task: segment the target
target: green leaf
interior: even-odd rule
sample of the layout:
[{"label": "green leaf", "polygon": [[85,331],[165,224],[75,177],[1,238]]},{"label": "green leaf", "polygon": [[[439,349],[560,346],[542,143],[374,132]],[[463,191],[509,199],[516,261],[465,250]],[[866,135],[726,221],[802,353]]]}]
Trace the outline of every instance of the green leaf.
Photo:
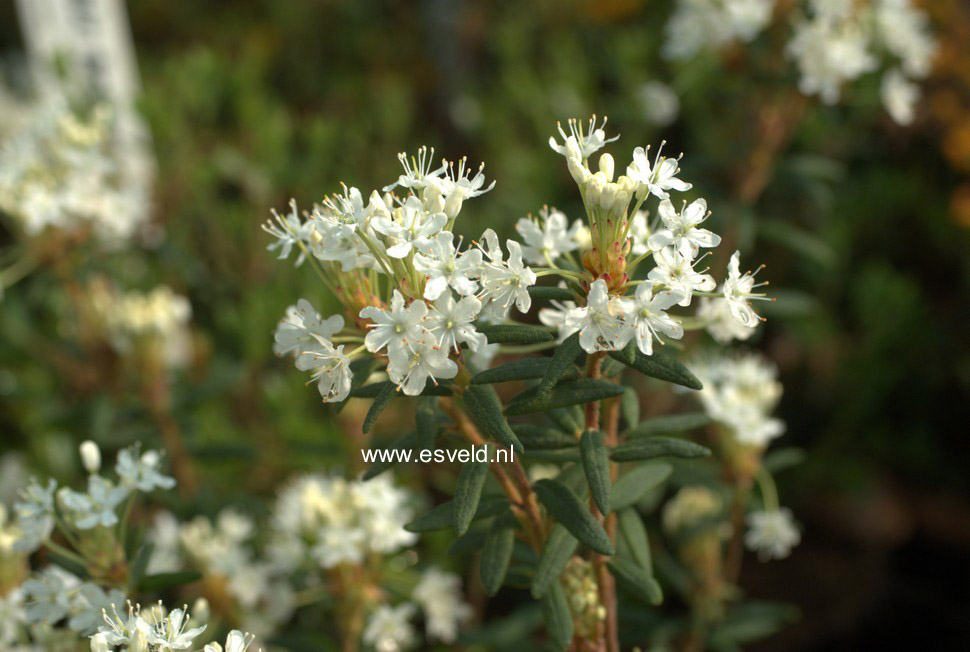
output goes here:
[{"label": "green leaf", "polygon": [[375,398],[366,415],[364,420],[362,429],[364,433],[368,433],[371,429],[379,416],[384,409],[397,394],[397,388],[393,383],[387,382],[380,390]]},{"label": "green leaf", "polygon": [[[398,459],[384,459],[377,458],[362,476],[363,481],[369,480],[375,477],[394,466]],[[390,457],[390,452],[399,449],[414,449],[417,441],[417,436],[416,432],[410,432],[395,440],[388,445],[383,447]]]},{"label": "green leaf", "polygon": [[636,437],[685,432],[708,425],[712,420],[705,413],[688,413],[654,418],[641,422],[626,433],[627,437]]},{"label": "green leaf", "polygon": [[566,433],[571,434],[577,437],[581,434],[584,426],[584,416],[582,408],[574,405],[563,408],[558,408],[549,410],[544,414],[561,430]]},{"label": "green leaf", "polygon": [[505,579],[512,555],[515,539],[515,521],[508,512],[495,518],[484,541],[480,563],[480,576],[487,595],[494,596],[498,591]]},{"label": "green leaf", "polygon": [[557,580],[539,603],[546,629],[553,643],[561,650],[565,650],[572,640],[573,636],[573,620],[562,585]]},{"label": "green leaf", "polygon": [[435,442],[438,432],[438,397],[424,396],[419,399],[415,417],[416,422],[417,448],[421,450],[427,450],[434,449]]},{"label": "green leaf", "polygon": [[182,572],[162,573],[145,576],[142,580],[138,588],[142,592],[158,592],[170,588],[195,582],[202,578],[202,574],[194,571],[186,571]]},{"label": "green leaf", "polygon": [[540,400],[548,397],[555,386],[570,368],[574,368],[574,362],[579,355],[584,352],[579,343],[579,333],[578,331],[567,337],[556,349],[552,357],[547,361],[546,370],[540,382],[536,388],[536,395]]},{"label": "green leaf", "polygon": [[806,455],[803,449],[795,447],[788,447],[774,450],[769,452],[764,456],[763,463],[764,468],[769,472],[773,474],[804,462]]},{"label": "green leaf", "polygon": [[577,442],[576,438],[555,428],[534,424],[518,424],[511,427],[527,450],[542,449],[556,449],[576,446]]},{"label": "green leaf", "polygon": [[611,357],[631,367],[644,375],[697,390],[702,389],[703,385],[683,364],[666,354],[656,350],[652,356],[645,356],[639,350],[635,350],[632,362],[629,361],[627,350],[609,352]]},{"label": "green leaf", "polygon": [[47,551],[46,556],[52,563],[66,570],[82,579],[88,579],[90,576],[85,566],[71,558],[52,551]]},{"label": "green leaf", "polygon": [[626,442],[617,447],[612,451],[611,458],[615,461],[621,462],[654,459],[660,457],[696,458],[710,456],[711,452],[708,448],[686,440],[666,437],[647,437],[634,439]]},{"label": "green leaf", "polygon": [[[350,392],[349,396],[357,398],[376,398],[387,385],[396,386],[390,381],[382,381],[362,386]],[[451,396],[452,392],[449,380],[440,380],[437,385],[429,379],[420,396]]]},{"label": "green leaf", "polygon": [[618,512],[638,502],[651,490],[663,483],[672,473],[672,466],[664,462],[649,462],[636,467],[619,477],[612,489],[611,502],[611,507],[614,512]]},{"label": "green leaf", "polygon": [[640,406],[638,393],[631,387],[626,387],[621,398],[621,414],[628,428],[632,427],[639,422],[640,416]]},{"label": "green leaf", "polygon": [[561,301],[575,301],[576,297],[574,293],[568,289],[552,286],[532,286],[527,289],[534,300]]},{"label": "green leaf", "polygon": [[538,412],[543,412],[555,408],[584,404],[621,395],[623,391],[623,386],[617,384],[601,380],[582,378],[577,380],[563,383],[554,387],[548,396],[540,398],[537,394],[537,387],[530,388],[510,399],[505,410],[507,415],[514,416]]},{"label": "green leaf", "polygon": [[462,395],[461,400],[475,424],[488,436],[494,440],[511,447],[518,452],[523,451],[522,446],[502,412],[502,407],[497,394],[492,386],[484,385],[473,385],[468,387]]},{"label": "green leaf", "polygon": [[658,605],[662,603],[663,597],[662,590],[657,580],[637,565],[627,560],[616,557],[608,561],[608,568],[621,584],[637,597],[651,605]]},{"label": "green leaf", "polygon": [[[550,358],[542,356],[532,356],[506,363],[478,373],[471,378],[471,385],[488,384],[519,380],[532,380],[542,378],[549,366]],[[569,378],[579,377],[579,370],[574,367],[565,371],[564,377]]]},{"label": "green leaf", "polygon": [[552,333],[546,330],[532,326],[513,324],[476,324],[476,329],[485,335],[489,344],[535,344],[553,341],[555,337]]},{"label": "green leaf", "polygon": [[619,536],[618,541],[623,544],[621,550],[625,548],[631,558],[649,575],[653,576],[652,559],[648,535],[642,519],[638,511],[631,507],[618,512],[617,516],[618,532]]},{"label": "green leaf", "polygon": [[586,430],[580,440],[580,449],[581,461],[593,499],[602,514],[609,514],[611,483],[609,455],[602,432],[594,430]]},{"label": "green leaf", "polygon": [[612,555],[614,551],[612,543],[602,526],[573,492],[565,486],[554,480],[544,479],[535,483],[534,488],[538,498],[555,520],[562,524],[581,542],[593,550],[605,555]]},{"label": "green leaf", "polygon": [[606,378],[612,378],[620,375],[627,369],[627,365],[611,357],[607,357],[602,360],[600,368],[600,376]]},{"label": "green leaf", "polygon": [[138,587],[144,577],[154,546],[151,542],[146,542],[141,545],[131,561],[129,576],[129,584],[132,589]]},{"label": "green leaf", "polygon": [[556,524],[552,529],[544,545],[532,580],[531,589],[532,596],[537,599],[542,598],[553,584],[557,583],[569,560],[577,549],[579,542],[562,524]]},{"label": "green leaf", "polygon": [[522,453],[523,457],[530,460],[546,462],[556,464],[560,464],[580,461],[580,454],[578,448],[574,446],[573,447],[553,449],[541,449],[527,450]]},{"label": "green leaf", "polygon": [[[424,514],[416,518],[403,527],[408,531],[416,533],[453,528],[454,522],[454,501],[450,500],[436,506]],[[477,509],[472,520],[477,520],[497,515],[508,507],[508,500],[504,495],[490,494],[482,494]]]},{"label": "green leaf", "polygon": [[478,508],[486,478],[488,474],[489,466],[487,462],[468,462],[463,465],[456,482],[453,512],[453,525],[457,534],[461,535],[467,530]]},{"label": "green leaf", "polygon": [[462,535],[455,538],[449,546],[447,550],[447,555],[466,555],[479,550],[483,547],[487,534],[487,528],[477,524]]}]

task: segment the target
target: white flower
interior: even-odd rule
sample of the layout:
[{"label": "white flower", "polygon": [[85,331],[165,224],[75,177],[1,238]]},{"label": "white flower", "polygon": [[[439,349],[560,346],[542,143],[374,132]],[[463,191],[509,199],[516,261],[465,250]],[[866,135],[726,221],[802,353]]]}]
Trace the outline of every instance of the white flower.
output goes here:
[{"label": "white flower", "polygon": [[912,4],[911,0],[878,0],[875,4],[876,22],[881,39],[888,50],[900,58],[904,71],[911,76],[922,78],[929,74],[938,46],[930,32],[929,18],[926,13]]},{"label": "white flower", "polygon": [[912,123],[915,115],[915,108],[921,94],[919,86],[907,79],[899,69],[893,69],[883,75],[880,88],[880,94],[882,102],[887,112],[896,123],[902,125],[908,125]]},{"label": "white flower", "polygon": [[449,293],[438,299],[431,309],[426,319],[425,324],[438,346],[447,351],[458,350],[461,343],[467,344],[470,351],[474,352],[486,346],[487,342],[486,338],[483,334],[476,331],[473,324],[482,308],[481,302],[475,296],[467,296],[462,298],[456,303]]},{"label": "white flower", "polygon": [[425,614],[427,635],[445,643],[454,643],[457,637],[460,625],[467,621],[472,615],[472,609],[462,598],[460,591],[460,580],[458,576],[441,570],[432,566],[423,573],[421,579],[412,594],[412,598],[419,603]]},{"label": "white flower", "polygon": [[[354,222],[348,223],[343,222],[335,215],[315,209],[307,223],[309,233],[308,237],[312,253],[317,259],[327,262],[339,263],[342,271],[350,271],[356,269],[370,269],[376,265],[376,259],[358,234],[365,229]],[[376,242],[376,246],[382,246],[380,242]]]},{"label": "white flower", "polygon": [[869,51],[869,36],[858,22],[851,20],[836,20],[824,15],[817,15],[811,20],[796,24],[794,36],[787,46],[788,55],[795,59],[800,73],[799,89],[806,95],[819,95],[824,103],[833,104],[839,99],[842,82],[855,79],[876,67],[877,61]]},{"label": "white flower", "polygon": [[638,210],[631,219],[628,236],[631,240],[631,253],[636,256],[644,254],[649,251],[648,241],[650,233],[648,221],[649,213],[644,210]]},{"label": "white flower", "polygon": [[208,644],[204,647],[203,652],[246,652],[254,640],[254,636],[244,633],[239,630],[232,630],[228,635],[224,647],[216,643],[212,643]]},{"label": "white flower", "polygon": [[744,538],[745,544],[750,550],[756,551],[763,562],[771,559],[781,559],[788,556],[793,548],[800,542],[800,534],[795,524],[790,510],[785,508],[769,511],[753,511],[746,517],[749,529]]},{"label": "white flower", "polygon": [[434,379],[451,379],[457,375],[458,368],[455,362],[448,357],[448,350],[421,339],[420,341],[410,343],[410,347],[398,347],[390,348],[388,354],[389,363],[387,371],[390,378],[406,395],[417,396],[423,391],[429,378]]},{"label": "white flower", "polygon": [[635,182],[643,189],[661,199],[665,199],[669,197],[668,189],[682,192],[690,189],[692,185],[682,181],[675,176],[680,172],[679,158],[672,158],[662,157],[661,154],[664,143],[658,149],[653,165],[648,161],[649,148],[637,147],[633,153],[633,160],[627,169],[627,176]]},{"label": "white flower", "polygon": [[578,235],[583,225],[580,220],[575,220],[571,228],[565,215],[557,209],[542,208],[538,221],[530,218],[520,218],[514,227],[523,239],[522,253],[526,262],[544,266],[548,260],[554,260],[566,253],[579,248]]},{"label": "white flower", "polygon": [[442,230],[449,218],[442,212],[428,214],[421,201],[412,195],[400,206],[394,209],[390,217],[378,216],[371,221],[374,230],[388,237],[386,254],[392,258],[406,258],[414,248],[422,249],[430,245],[430,238]]},{"label": "white flower", "polygon": [[360,311],[359,316],[372,322],[368,326],[370,330],[365,338],[365,344],[368,351],[376,353],[386,348],[390,351],[403,349],[409,343],[416,343],[424,337],[426,330],[422,323],[428,311],[428,306],[422,301],[413,301],[405,307],[404,298],[398,290],[393,290],[390,309],[386,311],[374,306],[367,306]]},{"label": "white flower", "polygon": [[472,278],[478,276],[483,254],[479,249],[469,249],[459,255],[454,244],[454,234],[443,230],[427,243],[414,257],[413,261],[415,269],[428,277],[424,292],[424,298],[433,301],[437,299],[450,287],[463,296],[474,295],[478,288],[477,284]]},{"label": "white flower", "polygon": [[664,199],[659,203],[658,212],[666,228],[659,230],[649,238],[648,244],[651,250],[657,251],[665,247],[672,247],[683,257],[693,261],[700,247],[710,248],[715,247],[720,243],[721,237],[707,229],[697,228],[709,215],[705,199],[701,198],[683,207],[679,213],[668,199]]},{"label": "white flower", "polygon": [[638,98],[642,107],[644,116],[648,123],[658,126],[666,126],[670,124],[676,119],[680,106],[678,97],[671,87],[659,81],[649,81],[639,89]]},{"label": "white flower", "polygon": [[324,402],[340,402],[347,398],[350,392],[353,375],[350,366],[350,360],[343,352],[345,346],[341,345],[335,347],[327,340],[318,337],[316,346],[305,348],[296,359],[296,367],[303,371],[312,371],[311,379],[317,382],[318,390]]},{"label": "white flower", "polygon": [[470,355],[465,356],[467,361],[475,370],[483,370],[489,367],[492,361],[498,353],[501,346],[499,343],[492,343],[473,351],[470,350]]},{"label": "white flower", "polygon": [[[296,201],[291,199],[290,204],[290,212],[283,216],[274,209],[270,210],[274,218],[268,221],[262,226],[263,230],[275,237],[277,241],[268,245],[267,250],[272,251],[276,249],[280,250],[278,258],[283,259],[288,258],[294,246],[301,243],[305,245],[309,242],[309,238],[313,228],[309,221],[304,222],[300,217],[297,206]],[[304,262],[306,254],[302,247],[295,264],[299,266]]]},{"label": "white flower", "polygon": [[17,517],[17,526],[20,532],[19,538],[14,542],[13,549],[19,552],[34,552],[50,535],[54,526],[54,494],[58,485],[55,480],[49,479],[45,486],[41,486],[35,478],[31,478],[29,484],[19,492],[20,500],[14,506]]},{"label": "white flower", "polygon": [[128,448],[121,450],[118,454],[115,470],[121,481],[121,485],[129,489],[136,488],[141,491],[148,492],[156,488],[169,489],[175,486],[175,479],[161,474],[158,469],[161,461],[161,456],[157,451],[149,450],[139,456],[141,446],[137,444]]},{"label": "white flower", "polygon": [[592,283],[587,298],[587,305],[569,311],[565,316],[564,331],[568,333],[580,332],[579,343],[587,353],[622,349],[634,335],[633,329],[628,326],[623,317],[628,310],[628,300],[609,296],[606,282],[601,279]]},{"label": "white flower", "polygon": [[69,514],[70,522],[78,529],[91,529],[98,526],[109,527],[119,522],[115,510],[128,494],[130,490],[124,486],[115,486],[108,480],[98,475],[90,475],[88,479],[88,492],[82,494],[65,487],[59,490],[57,496],[62,509]]},{"label": "white flower", "polygon": [[461,209],[464,200],[480,196],[494,188],[495,181],[483,188],[485,181],[484,172],[484,163],[480,164],[476,174],[472,177],[472,169],[466,166],[466,158],[461,158],[456,172],[453,162],[447,166],[447,175],[434,179],[434,185],[438,188],[445,200],[443,211],[449,219],[454,219]]},{"label": "white flower", "polygon": [[692,296],[694,291],[702,291],[707,292],[715,289],[716,283],[711,275],[697,272],[693,268],[693,263],[690,259],[683,257],[675,248],[661,248],[654,256],[657,266],[648,273],[648,280],[665,285],[668,289],[681,295],[681,299],[678,305],[686,307],[691,303]]},{"label": "white flower", "polygon": [[568,127],[570,132],[568,136],[562,128],[561,123],[557,123],[558,130],[564,142],[560,146],[554,137],[550,137],[549,144],[553,150],[569,159],[582,161],[586,159],[605,145],[618,139],[619,135],[606,139],[605,128],[607,120],[605,116],[601,126],[596,126],[597,121],[595,115],[589,119],[588,127],[584,129],[582,123],[573,118],[568,121]]},{"label": "white flower", "polygon": [[651,284],[643,283],[637,287],[634,301],[627,301],[625,317],[625,323],[633,328],[638,348],[645,355],[652,355],[654,337],[662,343],[659,333],[662,333],[674,339],[680,339],[683,335],[683,328],[679,322],[667,315],[666,310],[680,301],[681,295],[674,292],[660,292],[654,296]]},{"label": "white flower", "polygon": [[562,342],[570,333],[566,331],[566,318],[569,312],[576,309],[576,303],[572,301],[550,301],[551,307],[544,307],[539,310],[538,315],[538,319],[543,325],[557,329],[559,342]]},{"label": "white flower", "polygon": [[423,146],[418,151],[417,158],[413,157],[409,160],[406,153],[398,153],[398,158],[404,169],[404,174],[400,175],[398,181],[383,188],[383,192],[389,192],[393,190],[399,185],[408,189],[417,190],[423,189],[430,181],[438,179],[443,174],[447,167],[446,163],[442,163],[441,167],[432,170],[434,155],[434,150]]},{"label": "white flower", "polygon": [[489,260],[482,265],[481,278],[483,288],[480,296],[487,305],[491,318],[504,319],[513,303],[520,312],[527,313],[531,307],[531,297],[528,292],[528,287],[536,283],[536,274],[528,267],[523,264],[521,246],[513,240],[506,240],[509,256],[508,261],[503,261],[503,255],[496,235],[493,230],[487,229],[481,237],[485,244],[483,251]]},{"label": "white flower", "polygon": [[282,355],[292,352],[298,355],[308,348],[314,348],[318,346],[319,338],[330,340],[344,327],[344,320],[339,314],[323,319],[310,303],[305,299],[300,299],[297,304],[288,307],[285,316],[279,324],[274,334],[274,352],[278,355]]},{"label": "white flower", "polygon": [[668,59],[685,60],[704,50],[716,50],[735,40],[750,41],[765,28],[771,18],[774,0],[679,0],[674,14],[666,26],[667,37],[662,50],[663,56]]},{"label": "white flower", "polygon": [[364,642],[374,647],[377,652],[399,652],[413,646],[415,635],[413,627],[409,622],[415,612],[414,604],[404,603],[395,607],[380,605],[369,616],[363,635]]},{"label": "white flower", "polygon": [[193,641],[206,629],[206,625],[189,629],[189,615],[182,609],[175,608],[171,610],[167,617],[160,620],[149,626],[148,639],[149,645],[153,645],[160,652],[167,650],[183,650],[193,647]]},{"label": "white flower", "polygon": [[81,584],[80,580],[74,575],[53,564],[44,568],[23,583],[21,587],[24,596],[25,616],[29,622],[53,625],[70,614],[71,610],[70,598],[72,594]]},{"label": "white flower", "polygon": [[757,324],[749,326],[741,323],[733,317],[730,303],[722,297],[708,298],[703,296],[696,316],[703,324],[708,333],[720,344],[727,344],[736,339],[741,341],[749,339],[755,333]]},{"label": "white flower", "polygon": [[756,326],[761,319],[750,305],[749,300],[769,300],[762,294],[752,292],[756,288],[767,283],[754,284],[755,276],[760,269],[753,273],[747,272],[740,274],[740,254],[737,250],[731,257],[728,267],[728,276],[723,285],[723,294],[730,307],[731,313],[738,322],[745,326],[751,327]]}]

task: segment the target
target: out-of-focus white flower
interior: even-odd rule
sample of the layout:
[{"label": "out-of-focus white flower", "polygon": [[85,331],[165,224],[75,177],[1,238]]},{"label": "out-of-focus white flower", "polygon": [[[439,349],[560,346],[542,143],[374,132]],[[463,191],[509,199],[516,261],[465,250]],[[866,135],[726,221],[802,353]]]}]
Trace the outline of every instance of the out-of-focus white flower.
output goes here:
[{"label": "out-of-focus white flower", "polygon": [[912,123],[915,116],[915,108],[921,94],[919,86],[907,79],[899,69],[893,69],[883,75],[880,88],[881,100],[887,112],[896,123],[902,125],[908,125]]},{"label": "out-of-focus white flower", "polygon": [[565,316],[563,331],[568,334],[580,332],[579,343],[588,354],[600,351],[610,351],[622,349],[634,335],[634,331],[624,320],[624,315],[629,312],[629,300],[609,295],[606,283],[601,279],[592,283],[587,298],[587,305],[570,310]]},{"label": "out-of-focus white flower", "polygon": [[775,510],[765,511],[755,511],[748,514],[747,523],[749,528],[744,537],[745,545],[751,550],[757,552],[762,561],[773,559],[781,559],[788,556],[793,548],[800,542],[801,537],[790,510],[786,508],[780,508]]},{"label": "out-of-focus white flower", "polygon": [[520,218],[515,225],[516,230],[523,239],[522,252],[524,259],[531,264],[544,265],[579,247],[578,236],[583,223],[577,219],[570,228],[566,215],[554,208],[544,207],[540,212],[538,218]]},{"label": "out-of-focus white flower", "polygon": [[99,527],[109,527],[119,522],[115,511],[128,494],[130,490],[124,486],[115,486],[108,480],[98,475],[89,475],[87,493],[76,492],[66,487],[61,488],[57,494],[58,501],[62,509],[66,514],[69,521],[74,527],[84,530]]},{"label": "out-of-focus white flower", "polygon": [[414,629],[410,622],[416,611],[415,606],[410,603],[404,603],[397,606],[380,605],[369,615],[363,635],[364,642],[374,647],[377,652],[397,652],[408,649],[414,644],[415,634]]},{"label": "out-of-focus white flower", "polygon": [[910,76],[921,78],[928,75],[932,66],[932,61],[938,50],[938,44],[931,34],[929,18],[925,12],[912,4],[911,0],[878,0],[874,3],[875,19],[879,37],[888,50],[900,59],[903,71]]},{"label": "out-of-focus white flower", "polygon": [[156,488],[169,489],[175,486],[175,479],[164,475],[159,470],[162,457],[158,451],[152,450],[140,453],[140,445],[137,444],[119,451],[118,455],[115,470],[119,477],[121,486],[131,489],[135,488],[143,492],[150,492]]},{"label": "out-of-focus white flower", "polygon": [[654,80],[644,84],[638,91],[638,98],[642,107],[644,116],[648,123],[658,126],[667,126],[676,120],[680,107],[680,103],[678,97],[671,87],[659,81]]},{"label": "out-of-focus white flower", "polygon": [[680,293],[665,291],[654,294],[652,285],[644,283],[637,287],[634,300],[626,302],[624,320],[633,330],[637,346],[644,355],[652,355],[654,338],[662,343],[661,333],[675,340],[683,337],[683,328],[679,322],[667,315],[666,310],[681,301]]},{"label": "out-of-focus white flower", "polygon": [[100,449],[96,443],[90,440],[84,440],[79,447],[79,452],[84,469],[91,474],[95,474],[100,470],[101,462],[101,454]]},{"label": "out-of-focus white flower", "polygon": [[742,341],[749,339],[756,331],[757,323],[749,326],[741,323],[732,314],[730,303],[722,297],[709,298],[702,297],[698,311],[697,317],[703,324],[708,333],[720,344],[727,344],[736,339]]},{"label": "out-of-focus white flower", "polygon": [[274,218],[266,222],[262,229],[278,240],[267,246],[268,251],[280,250],[278,258],[283,259],[288,258],[294,246],[302,245],[298,256],[295,265],[300,266],[306,258],[306,251],[309,247],[309,239],[313,229],[313,225],[309,220],[305,221],[301,219],[295,200],[291,199],[290,204],[290,211],[284,215],[280,215],[275,209],[270,210]]},{"label": "out-of-focus white flower", "polygon": [[734,40],[752,41],[770,22],[775,0],[678,0],[676,10],[666,26],[667,37],[662,50],[663,57],[674,60],[687,59],[704,50],[718,50]]},{"label": "out-of-focus white flower", "polygon": [[707,487],[701,486],[684,486],[664,507],[662,518],[664,529],[669,533],[675,535],[705,520],[719,515],[723,509],[723,502],[719,495]]},{"label": "out-of-focus white flower", "polygon": [[810,20],[803,20],[796,24],[794,36],[787,46],[787,53],[795,60],[800,73],[799,89],[806,95],[818,95],[825,104],[833,104],[839,99],[842,83],[855,79],[877,67],[877,61],[869,50],[870,39],[863,25],[855,19],[837,20],[823,13],[818,13]]},{"label": "out-of-focus white flower", "polygon": [[468,620],[472,614],[472,609],[462,598],[460,590],[460,580],[457,575],[445,572],[435,567],[432,567],[423,572],[421,579],[412,594],[412,598],[420,605],[425,614],[426,622],[426,630],[429,637],[447,643],[452,643],[456,640],[460,625]]},{"label": "out-of-focus white flower", "polygon": [[648,241],[650,234],[650,230],[648,222],[649,213],[644,210],[638,210],[631,219],[628,235],[631,240],[631,253],[636,256],[644,254],[649,251]]},{"label": "out-of-focus white flower", "polygon": [[46,485],[41,486],[35,478],[31,478],[29,484],[20,491],[20,499],[14,506],[17,518],[17,525],[20,535],[13,545],[14,549],[19,552],[34,552],[50,535],[54,526],[54,495],[58,485],[55,480],[49,479]]}]

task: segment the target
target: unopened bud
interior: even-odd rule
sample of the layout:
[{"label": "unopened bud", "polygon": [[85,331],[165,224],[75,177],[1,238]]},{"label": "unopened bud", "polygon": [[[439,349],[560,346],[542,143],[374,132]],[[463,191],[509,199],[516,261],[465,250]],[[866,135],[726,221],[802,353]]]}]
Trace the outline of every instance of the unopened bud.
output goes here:
[{"label": "unopened bud", "polygon": [[211,614],[210,606],[208,600],[204,597],[199,597],[193,604],[191,611],[191,615],[193,620],[199,623],[207,623]]},{"label": "unopened bud", "polygon": [[608,153],[603,153],[599,159],[599,171],[604,173],[608,181],[612,181],[614,176],[615,166],[613,157]]},{"label": "unopened bud", "polygon": [[591,175],[590,171],[585,167],[580,159],[576,158],[567,158],[567,166],[571,175],[576,183],[581,187],[585,186],[590,179]]},{"label": "unopened bud", "polygon": [[86,440],[80,444],[79,449],[82,465],[87,472],[91,474],[95,474],[100,470],[101,462],[101,453],[97,444],[90,440]]}]

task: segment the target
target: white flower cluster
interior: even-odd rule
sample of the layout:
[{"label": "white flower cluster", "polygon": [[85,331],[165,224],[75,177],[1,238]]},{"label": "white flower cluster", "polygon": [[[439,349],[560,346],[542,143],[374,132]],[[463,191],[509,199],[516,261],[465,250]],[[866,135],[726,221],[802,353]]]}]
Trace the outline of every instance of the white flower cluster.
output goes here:
[{"label": "white flower cluster", "polygon": [[736,355],[715,355],[711,354],[691,361],[689,367],[705,386],[698,394],[706,412],[713,419],[729,427],[737,441],[742,444],[762,448],[784,432],[785,426],[782,421],[771,416],[782,394],[782,385],[777,379],[777,369],[763,357],[754,354]]},{"label": "white flower cluster", "polygon": [[[563,144],[551,141],[552,148],[566,157],[568,167],[580,190],[590,218],[592,247],[584,257],[584,266],[598,277],[590,284],[585,307],[563,304],[540,312],[541,322],[558,327],[560,339],[579,331],[581,347],[588,352],[623,349],[632,339],[643,354],[652,356],[654,340],[662,342],[661,334],[677,340],[683,336],[682,320],[666,312],[675,306],[689,307],[695,294],[709,294],[717,287],[712,275],[694,269],[702,249],[712,249],[720,243],[720,236],[701,226],[710,215],[703,197],[677,208],[671,200],[670,191],[683,192],[693,187],[679,178],[679,159],[663,157],[659,151],[653,161],[648,158],[649,149],[636,148],[626,174],[614,179],[615,162],[610,154],[600,156],[598,172],[591,172],[587,158],[609,141],[593,119],[587,128],[571,120],[569,136],[560,128]],[[733,255],[718,299],[738,329],[744,329],[746,336],[760,320],[749,301],[765,298],[751,273],[741,273],[738,252]],[[643,280],[627,283],[637,264],[651,255],[656,263]],[[657,223],[650,229],[646,212],[639,209],[650,196],[659,199]],[[638,285],[632,298],[623,294],[627,285]],[[555,241],[556,233],[546,234],[546,241]],[[638,256],[628,265],[625,257],[630,254]],[[561,232],[565,227],[564,219],[555,227]],[[722,316],[709,322],[716,328]],[[631,201],[635,201],[631,219],[629,208]],[[546,228],[554,228],[550,219]]]},{"label": "white flower cluster", "polygon": [[777,508],[751,512],[747,515],[747,523],[749,528],[744,538],[745,544],[748,548],[757,552],[763,561],[771,559],[781,559],[788,556],[793,548],[800,542],[801,537],[790,510],[786,508]]},{"label": "white flower cluster", "polygon": [[168,367],[185,366],[191,354],[191,338],[189,330],[191,315],[191,306],[187,298],[174,292],[167,286],[158,286],[146,293],[136,291],[122,292],[102,279],[97,279],[89,284],[88,299],[95,317],[103,329],[107,339],[119,354],[126,355],[144,345],[157,353]]},{"label": "white flower cluster", "polygon": [[672,60],[689,59],[701,51],[719,49],[735,41],[750,42],[769,24],[776,0],[679,0],[674,13],[666,26],[667,39],[662,49],[662,56]]},{"label": "white flower cluster", "polygon": [[208,587],[218,586],[217,594],[231,597],[238,609],[237,618],[251,632],[262,639],[274,632],[291,616],[294,609],[294,592],[286,576],[271,563],[258,557],[255,541],[257,530],[251,518],[231,509],[226,509],[219,513],[214,522],[200,515],[182,525],[169,511],[156,514],[149,538],[154,544],[148,567],[148,573],[172,572],[188,568],[203,573]]},{"label": "white flower cluster", "polygon": [[148,219],[148,199],[144,188],[122,181],[118,166],[110,151],[111,115],[105,107],[98,107],[85,114],[75,110],[63,96],[51,95],[44,98],[30,113],[30,119],[20,126],[0,147],[0,209],[15,218],[28,236],[36,236],[49,227],[74,231],[87,226],[104,245],[117,246],[131,240]]},{"label": "white flower cluster", "polygon": [[[150,609],[142,610],[139,605],[128,604],[127,612],[118,613],[118,608],[104,611],[103,622],[97,633],[91,635],[90,652],[155,652],[196,649],[195,640],[206,630],[206,624],[195,621],[184,607],[167,610],[160,601]],[[252,644],[254,637],[239,630],[233,630],[228,635],[224,646],[217,642],[204,645],[203,652],[246,652]]]},{"label": "white flower cluster", "polygon": [[393,554],[416,541],[417,537],[403,528],[413,515],[409,494],[395,486],[387,473],[366,482],[346,480],[342,477],[314,474],[295,479],[280,492],[273,514],[273,556],[278,567],[291,571],[301,568],[307,560],[312,560],[319,568],[330,569],[342,564],[361,564],[370,552],[382,555]]},{"label": "white flower cluster", "polygon": [[[920,92],[919,88],[912,80],[925,78],[929,73],[938,46],[931,33],[927,15],[910,0],[801,0],[792,23],[793,33],[786,47],[787,53],[794,60],[800,75],[799,88],[805,95],[817,95],[827,105],[838,101],[844,84],[883,67],[881,98],[888,113],[895,122],[905,125],[912,122]],[[667,40],[663,48],[664,57],[676,60],[689,59],[702,50],[717,50],[734,41],[751,41],[769,24],[775,0],[678,0],[677,9],[666,26]]]}]

